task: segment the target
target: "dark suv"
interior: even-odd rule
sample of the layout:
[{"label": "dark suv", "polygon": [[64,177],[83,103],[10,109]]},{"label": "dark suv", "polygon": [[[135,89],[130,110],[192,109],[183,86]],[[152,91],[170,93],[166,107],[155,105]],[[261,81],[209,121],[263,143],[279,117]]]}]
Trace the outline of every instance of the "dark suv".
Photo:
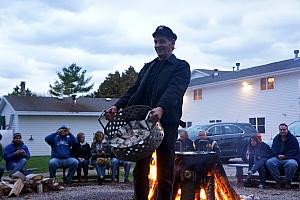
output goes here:
[{"label": "dark suv", "polygon": [[188,133],[190,139],[194,141],[194,140],[198,139],[198,134],[200,130],[205,130],[209,138],[216,140],[220,148],[221,152],[221,156],[222,161],[227,161],[231,158],[238,158],[236,157],[242,158],[244,162],[248,162],[247,155],[247,149],[249,142],[250,137],[257,136],[258,132],[250,123],[214,123],[216,124],[202,125],[195,125],[190,127],[186,129]]}]

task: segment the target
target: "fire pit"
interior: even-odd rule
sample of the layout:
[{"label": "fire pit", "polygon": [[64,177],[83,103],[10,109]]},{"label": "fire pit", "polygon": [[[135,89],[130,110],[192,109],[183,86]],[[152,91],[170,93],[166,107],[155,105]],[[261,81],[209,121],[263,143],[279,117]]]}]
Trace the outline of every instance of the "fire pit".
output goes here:
[{"label": "fire pit", "polygon": [[221,199],[238,200],[241,198],[239,196],[230,185],[225,172],[221,163],[218,157],[215,152],[176,152],[175,167],[175,180],[173,194],[173,200],[191,200],[206,199],[210,200]]}]

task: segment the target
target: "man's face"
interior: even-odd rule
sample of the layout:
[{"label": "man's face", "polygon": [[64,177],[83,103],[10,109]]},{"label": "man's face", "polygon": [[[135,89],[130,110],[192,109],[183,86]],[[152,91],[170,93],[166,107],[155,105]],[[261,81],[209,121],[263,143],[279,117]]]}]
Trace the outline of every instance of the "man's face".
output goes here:
[{"label": "man's face", "polygon": [[13,141],[15,144],[19,144],[23,141],[22,140],[21,136],[17,136],[15,137],[14,137]]},{"label": "man's face", "polygon": [[288,132],[288,127],[287,127],[283,125],[282,125],[280,126],[279,127],[279,134],[282,136],[286,136]]},{"label": "man's face", "polygon": [[207,139],[207,135],[206,132],[202,131],[200,133],[199,131],[199,136],[200,140],[204,140]]},{"label": "man's face", "polygon": [[69,129],[61,129],[58,131],[59,135],[64,136],[65,136],[69,133]]},{"label": "man's face", "polygon": [[166,59],[171,55],[174,48],[175,41],[168,38],[164,36],[158,36],[154,38],[154,46],[157,54],[160,59]]},{"label": "man's face", "polygon": [[185,132],[181,132],[180,135],[180,139],[182,139],[183,140],[188,138],[188,134]]}]

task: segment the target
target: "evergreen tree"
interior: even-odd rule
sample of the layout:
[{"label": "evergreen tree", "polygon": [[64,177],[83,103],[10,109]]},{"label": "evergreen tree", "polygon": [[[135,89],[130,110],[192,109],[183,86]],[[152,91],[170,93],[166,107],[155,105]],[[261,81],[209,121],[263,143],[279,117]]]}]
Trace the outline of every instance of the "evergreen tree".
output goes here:
[{"label": "evergreen tree", "polygon": [[90,77],[86,78],[86,70],[80,71],[83,69],[82,68],[73,63],[74,64],[70,65],[68,68],[64,68],[63,67],[62,72],[57,72],[57,73],[59,80],[56,80],[52,86],[50,83],[50,89],[49,91],[51,95],[56,96],[60,96],[61,94],[66,95],[70,95],[76,93],[85,93],[89,92],[93,87],[93,84],[86,86],[90,81],[92,77]]},{"label": "evergreen tree", "polygon": [[131,65],[126,71],[122,73],[122,75],[117,71],[114,73],[109,73],[107,77],[106,77],[104,81],[99,87],[96,92],[94,92],[91,96],[95,97],[108,98],[106,97],[113,98],[118,98],[122,96],[128,89],[129,87],[133,85],[137,78],[138,74]]},{"label": "evergreen tree", "polygon": [[[7,94],[10,95],[15,96],[19,96],[23,95],[21,93],[21,87],[18,85],[17,85],[12,89],[14,90],[10,93]],[[27,88],[26,90],[25,88],[25,96],[37,96],[37,94],[32,92],[32,91]]]}]

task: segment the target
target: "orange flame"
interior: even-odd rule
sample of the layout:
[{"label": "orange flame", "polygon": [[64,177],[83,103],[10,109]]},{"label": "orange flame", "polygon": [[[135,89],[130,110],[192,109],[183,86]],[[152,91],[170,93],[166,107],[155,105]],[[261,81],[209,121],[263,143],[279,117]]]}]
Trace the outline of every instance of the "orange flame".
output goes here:
[{"label": "orange flame", "polygon": [[154,198],[154,194],[156,189],[157,183],[157,169],[156,165],[157,159],[156,150],[152,155],[152,159],[150,165],[150,171],[148,176],[150,189],[149,190],[148,196],[148,200],[153,200]]},{"label": "orange flame", "polygon": [[[154,200],[154,196],[157,185],[157,165],[156,167],[157,160],[157,156],[155,151],[152,155],[152,159],[150,165],[150,171],[148,176],[149,182],[149,187],[150,185],[148,196],[148,200]],[[228,195],[228,191],[224,185],[225,183],[224,183],[221,178],[220,180],[214,172],[210,173],[209,171],[208,176],[213,176],[214,180],[215,188],[214,186],[215,199],[218,200],[233,200]],[[205,200],[207,199],[207,195],[205,191],[205,188],[200,188],[199,192],[198,190],[198,195],[195,195],[195,200],[199,199],[199,195],[200,196],[200,200]],[[175,200],[180,200],[181,198],[181,189],[179,188],[176,195]],[[240,200],[244,200],[241,197]]]}]

